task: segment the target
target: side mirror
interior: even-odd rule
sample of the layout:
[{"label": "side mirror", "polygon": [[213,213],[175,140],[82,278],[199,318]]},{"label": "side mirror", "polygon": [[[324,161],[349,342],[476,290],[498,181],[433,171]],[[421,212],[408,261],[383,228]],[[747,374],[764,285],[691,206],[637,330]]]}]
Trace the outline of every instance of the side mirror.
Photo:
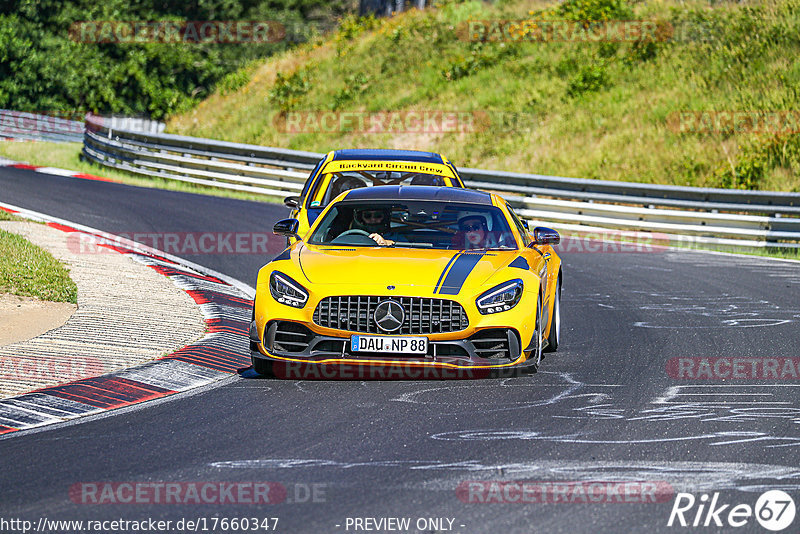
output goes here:
[{"label": "side mirror", "polygon": [[544,227],[536,227],[533,231],[533,245],[554,245],[560,243],[560,235],[555,230]]},{"label": "side mirror", "polygon": [[273,228],[273,233],[276,235],[282,235],[288,237],[293,237],[300,240],[300,237],[297,233],[299,226],[299,221],[296,219],[290,219],[282,219],[276,223]]},{"label": "side mirror", "polygon": [[301,197],[295,196],[289,196],[284,199],[284,205],[291,209],[299,209],[302,201]]}]

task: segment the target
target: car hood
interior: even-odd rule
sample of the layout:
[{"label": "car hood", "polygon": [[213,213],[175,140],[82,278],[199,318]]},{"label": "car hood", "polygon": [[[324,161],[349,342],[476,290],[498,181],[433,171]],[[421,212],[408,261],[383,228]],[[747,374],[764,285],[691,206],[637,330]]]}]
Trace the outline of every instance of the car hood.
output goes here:
[{"label": "car hood", "polygon": [[391,285],[399,291],[403,288],[417,288],[417,291],[454,295],[462,291],[480,287],[493,275],[516,257],[516,251],[463,252],[446,250],[370,247],[330,247],[304,246],[299,253],[300,268],[312,284],[338,284],[352,286],[375,286],[375,292],[380,291]]}]

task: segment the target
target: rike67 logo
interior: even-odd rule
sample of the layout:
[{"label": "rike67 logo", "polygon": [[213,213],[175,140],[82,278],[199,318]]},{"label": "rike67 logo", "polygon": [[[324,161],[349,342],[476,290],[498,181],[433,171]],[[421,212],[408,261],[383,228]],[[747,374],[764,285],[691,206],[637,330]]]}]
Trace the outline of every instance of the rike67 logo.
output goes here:
[{"label": "rike67 logo", "polygon": [[671,511],[667,526],[696,527],[730,527],[737,528],[752,524],[753,518],[765,529],[776,532],[786,529],[793,523],[796,513],[796,506],[792,497],[782,490],[770,490],[759,496],[754,506],[744,503],[737,504],[725,503],[720,499],[720,495],[717,491],[711,496],[703,494],[698,498],[688,493],[678,493]]}]

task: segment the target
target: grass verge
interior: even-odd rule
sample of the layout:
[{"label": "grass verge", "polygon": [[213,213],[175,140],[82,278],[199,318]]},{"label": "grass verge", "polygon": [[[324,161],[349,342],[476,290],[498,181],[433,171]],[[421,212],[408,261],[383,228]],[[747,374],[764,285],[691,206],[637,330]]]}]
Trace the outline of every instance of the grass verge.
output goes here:
[{"label": "grass verge", "polygon": [[709,251],[743,255],[793,260],[800,261],[800,250],[796,249],[788,249],[772,247],[768,247],[763,249],[748,249],[742,248],[720,247],[712,245],[705,246],[702,248],[687,245],[673,244],[672,246],[682,249],[697,251]]},{"label": "grass verge", "polygon": [[[45,250],[31,243],[18,235],[0,229],[0,291],[20,296],[34,297],[47,301],[77,303],[77,288],[66,267]],[[7,213],[0,211],[0,218],[4,217]]]},{"label": "grass verge", "polygon": [[24,221],[27,220],[0,209],[0,221]]}]

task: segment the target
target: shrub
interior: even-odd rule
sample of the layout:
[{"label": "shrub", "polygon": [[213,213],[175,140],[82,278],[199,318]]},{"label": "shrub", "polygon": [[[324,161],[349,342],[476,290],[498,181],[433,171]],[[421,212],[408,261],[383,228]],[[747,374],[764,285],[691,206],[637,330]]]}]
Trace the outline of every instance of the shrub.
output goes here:
[{"label": "shrub", "polygon": [[287,76],[277,72],[275,84],[269,94],[270,101],[277,106],[280,111],[290,111],[297,108],[302,98],[311,88],[306,71],[299,70]]},{"label": "shrub", "polygon": [[217,87],[219,92],[224,95],[231,93],[245,86],[250,80],[250,75],[247,69],[240,69],[226,75],[218,82]]},{"label": "shrub", "polygon": [[565,0],[559,7],[557,11],[558,15],[567,19],[577,21],[626,20],[632,18],[633,12],[630,6],[626,0]]},{"label": "shrub", "polygon": [[481,42],[470,43],[469,49],[464,53],[458,55],[452,59],[446,69],[442,70],[442,75],[449,81],[454,81],[474,74],[486,67],[495,65],[501,58],[518,52],[518,48],[501,44],[485,44]]},{"label": "shrub", "polygon": [[355,73],[345,76],[345,86],[333,95],[333,101],[330,107],[334,110],[340,109],[360,95],[364,93],[368,89],[370,81],[370,77],[364,73]]},{"label": "shrub", "polygon": [[719,187],[752,190],[762,189],[767,171],[778,168],[785,168],[796,176],[800,173],[800,134],[791,134],[787,135],[775,135],[763,137],[755,141],[743,150],[738,162],[731,168],[730,164],[721,166],[714,174],[714,184]]},{"label": "shrub", "polygon": [[580,96],[584,94],[597,91],[609,85],[610,81],[605,62],[603,60],[582,65],[578,73],[569,81],[566,93],[567,96],[572,98]]}]

